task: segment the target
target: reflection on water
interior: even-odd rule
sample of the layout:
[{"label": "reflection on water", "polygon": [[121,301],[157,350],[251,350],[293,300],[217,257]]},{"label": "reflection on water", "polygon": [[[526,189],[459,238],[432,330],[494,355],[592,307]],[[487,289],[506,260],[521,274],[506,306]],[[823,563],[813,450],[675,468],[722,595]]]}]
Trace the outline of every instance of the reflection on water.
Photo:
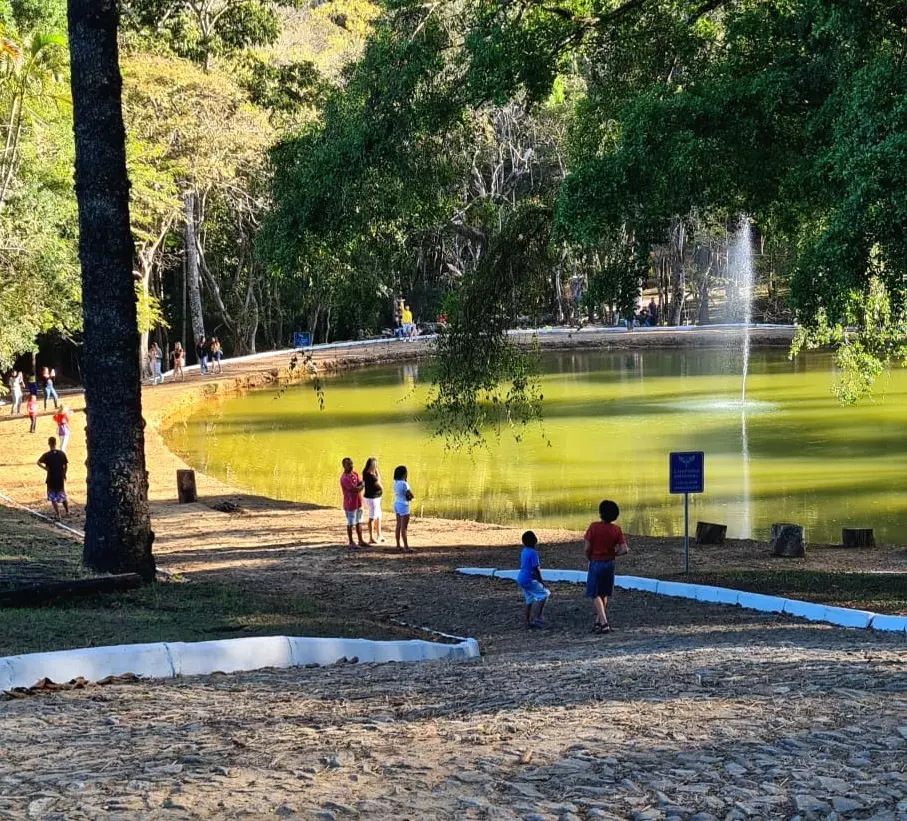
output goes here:
[{"label": "reflection on water", "polygon": [[839,542],[841,526],[874,526],[879,541],[907,542],[907,498],[902,491],[907,475],[907,427],[902,423],[907,371],[896,371],[875,403],[851,409],[838,406],[831,395],[831,357],[815,353],[790,362],[782,349],[752,351],[746,405],[740,406],[740,352],[690,349],[611,353],[571,352],[544,356],[544,436],[530,429],[518,444],[507,434],[470,453],[445,451],[444,443],[433,438],[422,411],[431,377],[430,366],[407,365],[354,372],[326,382],[324,412],[319,411],[310,385],[296,386],[278,398],[275,391],[262,391],[206,403],[192,420],[167,432],[168,444],[193,465],[230,483],[274,497],[339,506],[340,459],[350,454],[359,470],[369,454],[378,456],[386,478],[397,464],[406,464],[417,500],[414,511],[427,515],[539,526],[582,528],[592,518],[601,497],[615,498],[622,507],[621,523],[629,533],[679,534],[682,526],[681,500],[667,495],[667,454],[673,450],[703,450],[706,454],[706,493],[691,499],[691,518],[727,523],[729,535],[766,537],[773,521],[803,523],[811,540]]}]

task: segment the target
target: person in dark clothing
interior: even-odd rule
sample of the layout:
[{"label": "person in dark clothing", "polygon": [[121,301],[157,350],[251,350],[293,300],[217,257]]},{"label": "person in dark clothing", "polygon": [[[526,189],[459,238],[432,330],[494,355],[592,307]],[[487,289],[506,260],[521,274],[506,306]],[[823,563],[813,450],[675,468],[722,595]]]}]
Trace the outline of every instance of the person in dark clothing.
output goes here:
[{"label": "person in dark clothing", "polygon": [[650,323],[653,327],[658,325],[658,308],[653,297],[648,306],[648,311]]},{"label": "person in dark clothing", "polygon": [[384,543],[385,539],[382,534],[382,521],[381,500],[383,493],[383,488],[378,467],[378,461],[376,457],[369,457],[362,472],[362,478],[364,485],[364,499],[368,517],[369,539],[369,544]]},{"label": "person in dark clothing", "polygon": [[45,470],[46,474],[47,500],[52,504],[55,515],[59,520],[60,516],[59,506],[61,503],[67,516],[69,512],[67,497],[65,491],[65,484],[68,467],[68,459],[65,453],[57,449],[57,439],[51,436],[48,440],[49,451],[42,455],[37,462],[38,466]]},{"label": "person in dark clothing", "polygon": [[208,370],[208,346],[204,336],[199,336],[196,345],[196,352],[200,367],[200,374],[207,374]]},{"label": "person in dark clothing", "polygon": [[41,379],[43,389],[44,409],[47,410],[47,404],[49,399],[53,400],[55,410],[58,406],[58,395],[55,388],[56,373],[53,368],[44,367],[42,370]]}]

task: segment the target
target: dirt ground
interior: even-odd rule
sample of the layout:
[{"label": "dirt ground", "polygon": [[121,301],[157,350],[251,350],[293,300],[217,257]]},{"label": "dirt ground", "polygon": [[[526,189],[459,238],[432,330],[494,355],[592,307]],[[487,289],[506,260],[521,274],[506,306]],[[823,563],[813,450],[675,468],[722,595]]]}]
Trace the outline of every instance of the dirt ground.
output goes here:
[{"label": "dirt ground", "polygon": [[[0,757],[0,819],[349,819],[356,818],[523,819],[530,821],[787,818],[848,818],[907,821],[907,637],[829,627],[724,607],[619,591],[610,610],[614,635],[590,635],[591,614],[578,586],[554,584],[547,629],[531,633],[522,627],[520,601],[513,583],[455,575],[457,565],[515,567],[519,531],[490,525],[417,519],[410,525],[414,556],[377,549],[348,554],[340,511],[255,497],[199,475],[200,503],[180,506],[175,502],[175,470],[183,465],[162,445],[160,425],[207,395],[279,379],[285,360],[229,364],[222,381],[195,376],[143,392],[157,562],[192,585],[221,579],[241,592],[259,590],[314,601],[330,616],[344,615],[374,637],[409,634],[400,622],[476,637],[484,654],[477,662],[406,665],[346,665],[98,687],[0,703],[4,755]],[[33,465],[52,424],[43,417],[33,438],[21,420],[0,421],[0,491],[24,503],[41,505],[42,475]],[[765,544],[744,541],[694,551],[696,572],[777,568]],[[619,572],[668,577],[680,570],[680,540],[635,538]],[[544,567],[581,567],[579,533],[539,530]],[[814,546],[806,559],[783,564],[798,570],[853,569],[850,552]],[[860,569],[904,571],[907,555],[901,546],[859,552]],[[76,527],[84,498],[84,443],[77,422],[70,451]],[[227,498],[241,507],[238,513],[219,513],[209,505]]]}]

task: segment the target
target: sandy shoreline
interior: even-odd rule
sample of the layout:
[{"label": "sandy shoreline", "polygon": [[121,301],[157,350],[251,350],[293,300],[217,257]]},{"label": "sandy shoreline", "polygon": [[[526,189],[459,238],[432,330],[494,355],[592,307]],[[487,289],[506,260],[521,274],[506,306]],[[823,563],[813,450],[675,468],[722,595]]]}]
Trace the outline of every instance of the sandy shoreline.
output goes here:
[{"label": "sandy shoreline", "polygon": [[[147,425],[145,443],[156,553],[159,565],[172,571],[188,573],[228,569],[244,574],[257,564],[242,551],[272,545],[274,561],[281,561],[289,533],[301,544],[337,548],[346,538],[338,510],[307,504],[296,504],[255,495],[196,471],[200,502],[190,505],[177,504],[175,474],[187,465],[166,447],[162,434],[168,425],[177,424],[208,398],[308,378],[304,368],[292,366],[292,351],[242,360],[226,360],[224,375],[203,377],[194,371],[181,381],[143,389],[143,410]],[[53,428],[49,415],[40,417],[36,436],[27,434],[27,420],[3,418],[0,422],[0,447],[5,456],[0,492],[42,512],[47,507],[43,497],[43,474],[34,464]],[[625,346],[727,345],[728,332],[705,329],[701,333],[656,331],[608,333],[593,331],[540,335],[542,349]],[[413,521],[413,544],[470,550],[517,545],[520,528],[473,522],[425,518]],[[315,350],[313,358],[321,373],[430,355],[430,343],[419,341],[411,343],[370,343],[330,350]],[[872,570],[907,570],[907,551],[888,547],[860,551],[859,567],[854,567],[852,552],[812,545],[807,559],[786,561],[784,569]],[[736,539],[720,550],[697,551],[697,570],[704,571],[745,568],[779,569],[764,543]],[[624,571],[655,576],[671,575],[679,570],[680,538],[635,537],[641,548],[624,566]],[[82,527],[85,488],[84,401],[80,395],[69,403],[75,413],[70,452],[69,492],[76,510],[69,524]],[[254,515],[255,521],[235,522],[210,506],[223,498],[232,500]],[[577,546],[581,534],[567,529],[538,530],[545,543]],[[753,344],[788,344],[792,329],[755,329]]]}]

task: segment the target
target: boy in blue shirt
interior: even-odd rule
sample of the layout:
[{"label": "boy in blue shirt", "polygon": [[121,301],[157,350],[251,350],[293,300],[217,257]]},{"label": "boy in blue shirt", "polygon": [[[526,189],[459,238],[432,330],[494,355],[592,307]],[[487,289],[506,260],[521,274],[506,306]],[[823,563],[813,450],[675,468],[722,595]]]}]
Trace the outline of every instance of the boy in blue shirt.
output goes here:
[{"label": "boy in blue shirt", "polygon": [[[538,541],[533,531],[526,531],[522,537],[522,550],[520,560],[520,569],[517,580],[524,596],[525,608],[525,619],[527,629],[541,629],[544,624],[542,613],[546,602],[550,596],[550,591],[543,586],[541,573],[539,556],[536,548]],[[532,618],[533,606],[537,604],[535,619]]]}]

